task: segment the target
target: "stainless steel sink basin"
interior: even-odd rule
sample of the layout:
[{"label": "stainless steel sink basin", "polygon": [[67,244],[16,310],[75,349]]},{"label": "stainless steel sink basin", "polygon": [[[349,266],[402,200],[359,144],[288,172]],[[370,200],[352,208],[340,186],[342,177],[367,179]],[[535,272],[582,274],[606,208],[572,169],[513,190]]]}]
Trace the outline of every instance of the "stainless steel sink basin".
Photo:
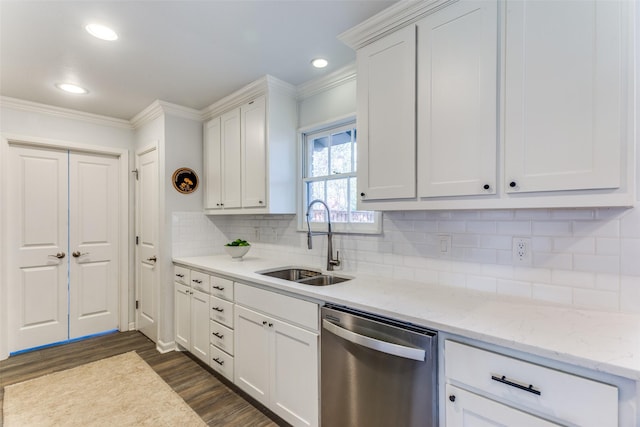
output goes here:
[{"label": "stainless steel sink basin", "polygon": [[311,278],[316,276],[321,275],[321,272],[302,268],[282,268],[284,269],[270,270],[272,271],[259,272],[259,274],[281,279],[292,281],[298,281],[302,279]]},{"label": "stainless steel sink basin", "polygon": [[284,268],[281,268],[257,272],[258,274],[308,285],[317,286],[325,286],[343,282],[351,279],[352,278],[325,274],[324,274],[319,271],[296,267],[288,267]]},{"label": "stainless steel sink basin", "polygon": [[351,280],[348,278],[338,276],[327,275],[321,274],[323,275],[319,275],[312,277],[308,278],[299,280],[298,283],[316,286],[325,286],[343,282],[349,280]]}]

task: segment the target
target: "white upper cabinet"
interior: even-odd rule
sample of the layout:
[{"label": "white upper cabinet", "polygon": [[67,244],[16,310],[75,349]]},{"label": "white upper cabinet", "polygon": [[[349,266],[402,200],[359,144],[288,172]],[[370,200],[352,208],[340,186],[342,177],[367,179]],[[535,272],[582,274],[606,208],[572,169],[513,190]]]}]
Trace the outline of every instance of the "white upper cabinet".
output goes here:
[{"label": "white upper cabinet", "polygon": [[387,199],[412,198],[416,196],[416,148],[415,125],[415,59],[416,37],[414,26],[410,26],[361,49],[357,53],[357,120],[359,136],[358,165],[358,183],[361,199]]},{"label": "white upper cabinet", "polygon": [[621,151],[623,147],[624,129],[623,102],[626,89],[623,70],[625,45],[622,17],[622,2],[593,0],[555,0],[551,1],[509,1],[506,6],[505,153],[505,191],[510,192],[521,192],[617,188],[621,185]]},{"label": "white upper cabinet", "polygon": [[297,157],[296,128],[297,124],[295,91],[293,87],[270,76],[266,76],[209,107],[205,115],[211,118],[205,124],[204,158],[205,162],[204,174],[205,194],[204,210],[206,214],[243,214],[296,213]]},{"label": "white upper cabinet", "polygon": [[241,184],[240,163],[241,159],[240,114],[240,109],[235,109],[222,115],[220,119],[221,123],[221,146],[222,148],[220,157],[222,161],[221,169],[222,199],[221,207],[226,208],[239,208],[241,205]]},{"label": "white upper cabinet", "polygon": [[359,209],[380,210],[538,208],[569,207],[632,206],[635,200],[635,131],[637,104],[634,82],[637,45],[633,37],[637,12],[635,3],[624,0],[489,0],[467,1],[426,0],[413,2],[400,2],[341,35],[340,39],[357,51],[359,157],[358,161]]},{"label": "white upper cabinet", "polygon": [[242,150],[245,154],[242,158],[242,184],[243,189],[242,198],[242,207],[264,207],[266,196],[265,178],[266,174],[266,112],[265,97],[263,96],[242,106],[241,111],[241,144]]},{"label": "white upper cabinet", "polygon": [[497,113],[496,93],[497,87],[497,1],[461,1],[439,12],[428,16],[417,23],[418,37],[418,157],[419,197],[496,194]]}]

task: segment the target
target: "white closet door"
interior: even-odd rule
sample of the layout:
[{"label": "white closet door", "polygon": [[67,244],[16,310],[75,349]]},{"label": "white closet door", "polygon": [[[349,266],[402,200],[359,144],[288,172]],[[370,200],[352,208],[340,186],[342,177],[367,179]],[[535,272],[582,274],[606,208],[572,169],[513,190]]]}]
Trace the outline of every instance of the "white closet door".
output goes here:
[{"label": "white closet door", "polygon": [[119,200],[118,159],[114,157],[72,153],[69,158],[69,245],[69,279],[69,339],[118,328],[118,297],[119,273],[118,240]]},{"label": "white closet door", "polygon": [[8,236],[10,240],[8,257],[9,275],[8,298],[9,352],[65,340],[68,335],[67,306],[67,283],[68,196],[67,189],[68,157],[66,151],[42,149],[20,146],[9,146],[9,160],[10,176],[8,213],[9,223]]}]

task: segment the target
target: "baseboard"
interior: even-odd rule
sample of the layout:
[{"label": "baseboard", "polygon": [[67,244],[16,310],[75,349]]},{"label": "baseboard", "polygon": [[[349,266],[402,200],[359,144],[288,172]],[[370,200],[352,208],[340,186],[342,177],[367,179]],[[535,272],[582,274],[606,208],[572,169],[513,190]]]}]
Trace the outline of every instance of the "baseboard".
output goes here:
[{"label": "baseboard", "polygon": [[135,322],[130,322],[128,328],[129,332],[130,331],[136,330],[136,326]]},{"label": "baseboard", "polygon": [[176,349],[176,345],[175,341],[174,341],[167,343],[163,342],[159,339],[156,344],[156,349],[161,353],[167,353]]}]

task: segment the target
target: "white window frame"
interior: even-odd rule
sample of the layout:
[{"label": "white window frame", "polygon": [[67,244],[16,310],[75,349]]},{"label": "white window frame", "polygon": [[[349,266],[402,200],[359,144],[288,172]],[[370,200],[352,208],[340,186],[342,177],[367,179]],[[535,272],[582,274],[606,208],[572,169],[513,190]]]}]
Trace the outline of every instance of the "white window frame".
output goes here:
[{"label": "white window frame", "polygon": [[[351,126],[357,129],[355,116],[349,116],[340,119],[299,129],[298,131],[299,139],[299,187],[300,200],[298,208],[298,231],[307,231],[306,215],[307,209],[306,203],[308,198],[306,181],[308,181],[306,177],[307,169],[307,153],[306,136],[310,134],[326,131],[336,130],[341,127],[347,126]],[[382,212],[374,212],[374,223],[352,223],[332,222],[332,231],[336,233],[345,234],[382,234]],[[327,226],[326,223],[312,222],[310,225],[312,231],[325,231]],[[336,175],[336,178],[357,177],[357,172],[353,172]]]}]

